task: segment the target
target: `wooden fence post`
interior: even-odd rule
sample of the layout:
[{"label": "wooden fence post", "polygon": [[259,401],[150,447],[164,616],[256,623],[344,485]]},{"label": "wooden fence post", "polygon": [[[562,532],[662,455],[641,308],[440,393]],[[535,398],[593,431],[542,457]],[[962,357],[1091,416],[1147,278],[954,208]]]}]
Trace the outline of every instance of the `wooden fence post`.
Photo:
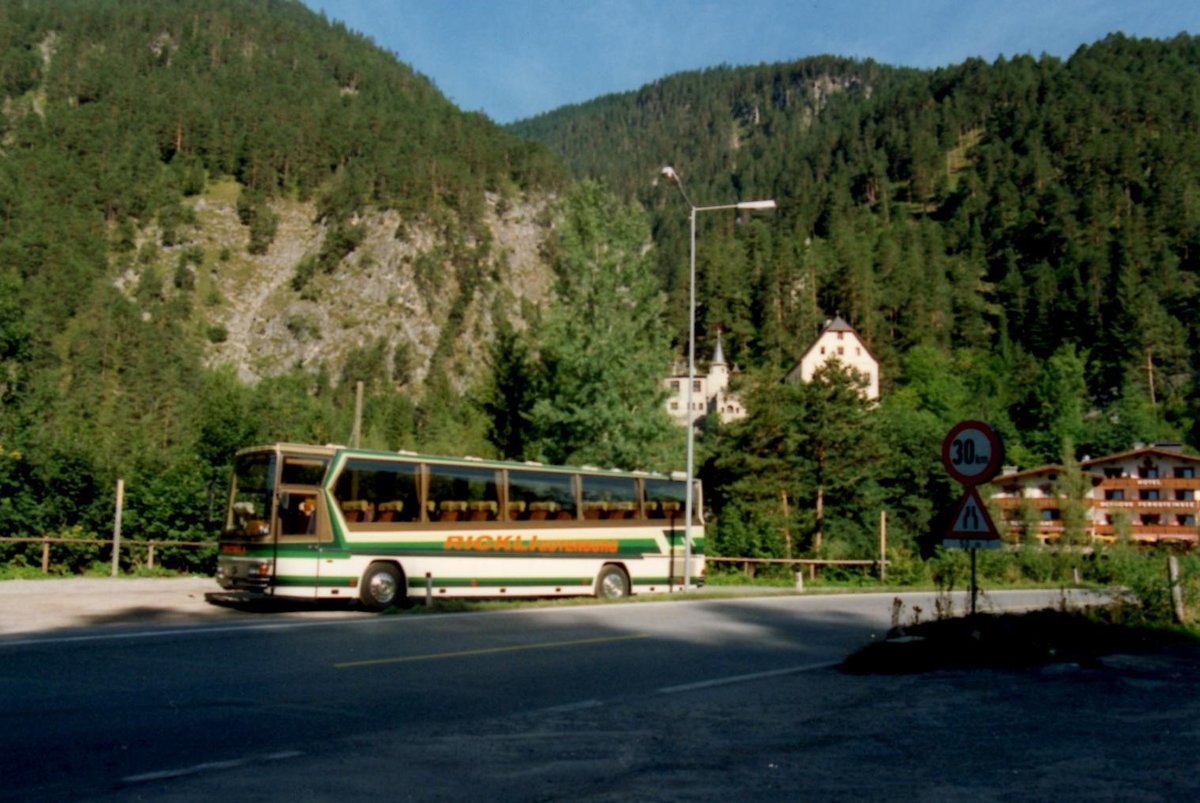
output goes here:
[{"label": "wooden fence post", "polygon": [[42,547],[41,566],[43,574],[48,574],[49,565],[50,543],[49,538],[43,538],[42,543]]},{"label": "wooden fence post", "polygon": [[123,504],[124,486],[123,479],[118,479],[116,489],[116,505],[113,534],[113,546],[111,568],[111,577],[118,577],[121,530]]},{"label": "wooden fence post", "polygon": [[361,380],[356,383],[355,404],[355,409],[353,425],[351,437],[351,443],[354,448],[359,448],[361,437],[361,422],[363,410],[363,402],[364,384]]},{"label": "wooden fence post", "polygon": [[880,510],[879,546],[880,557],[879,572],[881,583],[886,583],[886,551],[887,515],[886,510]]},{"label": "wooden fence post", "polygon": [[1182,624],[1186,617],[1180,581],[1178,561],[1176,555],[1172,554],[1168,556],[1168,566],[1169,582],[1173,607],[1174,620],[1178,624]]}]

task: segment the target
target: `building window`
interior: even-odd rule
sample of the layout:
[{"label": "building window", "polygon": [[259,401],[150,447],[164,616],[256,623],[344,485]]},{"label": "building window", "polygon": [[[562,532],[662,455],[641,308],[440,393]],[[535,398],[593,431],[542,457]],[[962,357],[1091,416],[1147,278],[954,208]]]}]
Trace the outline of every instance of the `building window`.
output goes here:
[{"label": "building window", "polygon": [[696,379],[693,383],[693,392],[701,392],[701,381]]},{"label": "building window", "polygon": [[1175,490],[1175,499],[1181,501],[1194,501],[1195,497],[1195,490],[1190,489]]},{"label": "building window", "polygon": [[1191,514],[1180,514],[1176,516],[1176,522],[1178,526],[1186,526],[1190,527],[1195,526],[1195,516]]},{"label": "building window", "polygon": [[1143,514],[1141,517],[1141,523],[1144,525],[1156,525],[1160,524],[1161,520],[1160,514]]},{"label": "building window", "polygon": [[1145,501],[1154,501],[1159,500],[1160,497],[1158,489],[1152,489],[1150,490],[1143,490],[1139,491],[1139,499]]},{"label": "building window", "polygon": [[1105,468],[1103,471],[1105,478],[1120,478],[1123,476],[1122,469],[1118,467],[1119,468]]},{"label": "building window", "polygon": [[1061,514],[1058,509],[1046,508],[1041,511],[1041,519],[1044,521],[1052,521],[1061,519]]},{"label": "building window", "polygon": [[681,383],[677,380],[672,380],[671,383],[671,389],[673,393],[678,394],[681,389]]},{"label": "building window", "polygon": [[1105,500],[1124,500],[1124,489],[1105,490]]},{"label": "building window", "polygon": [[1155,479],[1159,477],[1158,467],[1154,466],[1143,466],[1138,469],[1138,474],[1139,478],[1148,479]]},{"label": "building window", "polygon": [[677,411],[679,408],[679,403],[676,401],[672,401],[670,404],[670,409],[673,411]]},{"label": "building window", "polygon": [[837,353],[840,355],[844,355],[844,347],[840,345],[837,349]]},{"label": "building window", "polygon": [[1186,478],[1190,479],[1195,477],[1195,469],[1191,466],[1184,467],[1178,467],[1174,468],[1174,476],[1177,478]]}]

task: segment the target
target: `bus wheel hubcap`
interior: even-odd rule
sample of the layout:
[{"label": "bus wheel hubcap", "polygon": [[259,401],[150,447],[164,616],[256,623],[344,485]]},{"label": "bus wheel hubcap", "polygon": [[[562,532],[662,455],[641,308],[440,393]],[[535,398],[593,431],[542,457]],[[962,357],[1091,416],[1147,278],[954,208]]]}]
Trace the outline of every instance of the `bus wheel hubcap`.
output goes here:
[{"label": "bus wheel hubcap", "polygon": [[395,595],[396,591],[396,582],[391,576],[385,573],[380,573],[371,578],[370,585],[370,591],[373,598],[382,603],[390,602]]},{"label": "bus wheel hubcap", "polygon": [[614,598],[624,596],[625,590],[623,581],[619,574],[615,573],[609,573],[602,579],[602,587],[603,595],[608,598]]}]

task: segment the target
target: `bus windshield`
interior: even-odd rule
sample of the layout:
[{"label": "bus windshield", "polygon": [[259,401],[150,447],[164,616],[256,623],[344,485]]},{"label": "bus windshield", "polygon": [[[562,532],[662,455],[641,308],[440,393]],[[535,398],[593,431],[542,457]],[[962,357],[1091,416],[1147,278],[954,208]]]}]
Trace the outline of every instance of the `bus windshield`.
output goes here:
[{"label": "bus windshield", "polygon": [[271,509],[273,498],[275,474],[275,455],[272,451],[239,455],[235,461],[229,518],[226,523],[226,535],[246,537],[264,537],[270,534]]}]

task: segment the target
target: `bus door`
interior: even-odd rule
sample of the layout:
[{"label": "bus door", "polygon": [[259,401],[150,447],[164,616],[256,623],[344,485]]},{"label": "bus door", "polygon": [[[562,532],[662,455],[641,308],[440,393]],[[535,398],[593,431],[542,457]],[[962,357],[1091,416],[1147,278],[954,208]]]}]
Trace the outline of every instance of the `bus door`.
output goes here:
[{"label": "bus door", "polygon": [[661,525],[668,549],[668,581],[671,586],[682,583],[684,572],[684,553],[686,484],[675,480],[646,479],[644,483],[645,505],[648,518]]},{"label": "bus door", "polygon": [[275,575],[275,586],[310,587],[315,597],[319,584],[322,553],[332,539],[327,517],[320,514],[318,503],[319,484],[323,480],[328,460],[309,456],[302,457],[283,455],[276,502]]}]

